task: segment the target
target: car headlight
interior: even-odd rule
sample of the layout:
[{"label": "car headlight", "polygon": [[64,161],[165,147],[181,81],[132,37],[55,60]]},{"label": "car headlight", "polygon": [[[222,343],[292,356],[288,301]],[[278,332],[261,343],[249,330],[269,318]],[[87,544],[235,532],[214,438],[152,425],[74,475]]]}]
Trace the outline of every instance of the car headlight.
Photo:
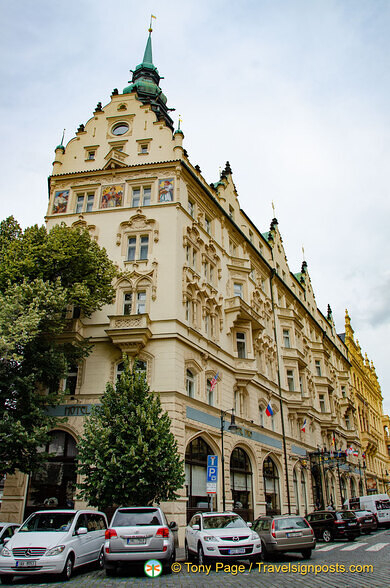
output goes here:
[{"label": "car headlight", "polygon": [[47,552],[46,550],[45,556],[54,556],[58,555],[64,551],[65,547],[65,545],[61,545],[50,549]]},{"label": "car headlight", "polygon": [[256,532],[252,532],[251,535],[251,540],[258,540],[259,538],[258,534]]},{"label": "car headlight", "polygon": [[11,556],[11,552],[7,547],[3,547],[0,553],[1,553],[1,555],[5,557],[9,557]]},{"label": "car headlight", "polygon": [[212,542],[216,542],[219,541],[219,538],[215,536],[209,535],[210,536],[205,536],[203,537],[204,541]]}]

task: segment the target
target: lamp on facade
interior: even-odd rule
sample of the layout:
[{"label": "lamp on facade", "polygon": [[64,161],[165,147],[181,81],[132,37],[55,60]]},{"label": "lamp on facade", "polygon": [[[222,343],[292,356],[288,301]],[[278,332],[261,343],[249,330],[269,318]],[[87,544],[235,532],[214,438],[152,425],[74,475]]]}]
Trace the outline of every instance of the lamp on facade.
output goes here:
[{"label": "lamp on facade", "polygon": [[[221,452],[222,474],[222,489],[223,507],[223,511],[227,510],[226,509],[226,503],[225,484],[225,480],[224,445],[224,427],[225,423],[224,418],[229,411],[224,411],[220,410],[221,430]],[[234,409],[231,409],[231,418],[230,423],[227,430],[232,433],[237,431],[238,427],[235,422]]]}]

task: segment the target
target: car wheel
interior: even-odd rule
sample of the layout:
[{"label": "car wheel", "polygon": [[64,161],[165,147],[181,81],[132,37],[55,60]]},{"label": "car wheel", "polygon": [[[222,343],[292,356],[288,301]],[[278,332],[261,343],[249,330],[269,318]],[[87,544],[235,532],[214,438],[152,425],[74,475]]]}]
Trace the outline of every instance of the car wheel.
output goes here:
[{"label": "car wheel", "polygon": [[198,561],[199,565],[203,565],[206,563],[207,559],[204,554],[203,546],[200,544],[198,546]]},{"label": "car wheel", "polygon": [[167,564],[165,564],[164,569],[164,574],[171,574],[172,572],[172,566],[173,564],[176,560],[176,553],[175,549],[174,549],[170,558]]},{"label": "car wheel", "polygon": [[185,558],[187,562],[189,562],[193,560],[193,555],[191,551],[189,549],[187,541],[185,541]]},{"label": "car wheel", "polygon": [[304,549],[306,550],[302,550],[302,557],[305,559],[310,559],[312,554],[312,549]]},{"label": "car wheel", "polygon": [[332,533],[329,529],[324,529],[322,533],[322,537],[323,541],[327,543],[332,541],[333,538]]},{"label": "car wheel", "polygon": [[262,541],[261,546],[261,560],[264,561],[268,560],[269,558],[269,554],[266,548],[264,543]]},{"label": "car wheel", "polygon": [[1,583],[4,584],[12,584],[13,580],[13,576],[11,575],[1,575],[0,578]]},{"label": "car wheel", "polygon": [[72,555],[69,555],[66,560],[61,576],[62,580],[67,581],[69,581],[72,576],[73,572],[73,567],[74,563]]},{"label": "car wheel", "polygon": [[99,557],[97,561],[98,569],[100,569],[100,570],[104,569],[104,552],[103,547],[100,552]]}]

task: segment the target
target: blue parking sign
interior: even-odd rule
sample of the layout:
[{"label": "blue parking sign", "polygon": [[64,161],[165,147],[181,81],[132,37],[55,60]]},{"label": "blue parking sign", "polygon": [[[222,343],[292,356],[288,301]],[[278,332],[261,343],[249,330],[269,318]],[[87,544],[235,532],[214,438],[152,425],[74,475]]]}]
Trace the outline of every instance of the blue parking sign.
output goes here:
[{"label": "blue parking sign", "polygon": [[216,489],[218,476],[218,456],[214,455],[208,455],[207,458],[207,493],[216,493]]}]

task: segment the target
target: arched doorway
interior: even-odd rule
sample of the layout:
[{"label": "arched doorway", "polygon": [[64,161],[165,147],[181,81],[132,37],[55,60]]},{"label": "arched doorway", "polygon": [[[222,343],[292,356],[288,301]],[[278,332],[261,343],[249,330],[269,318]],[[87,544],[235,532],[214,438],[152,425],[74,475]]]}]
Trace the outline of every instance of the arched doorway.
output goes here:
[{"label": "arched doorway", "polygon": [[250,461],[246,452],[242,448],[238,447],[232,451],[230,462],[230,481],[232,494],[233,506],[234,511],[241,516],[247,521],[253,520],[252,493],[252,470]]},{"label": "arched doorway", "polygon": [[210,447],[202,437],[196,437],[187,447],[185,458],[186,494],[188,498],[187,507],[187,523],[195,513],[199,511],[206,511],[210,510],[209,500],[209,496],[206,491],[207,471],[207,455],[215,455]]},{"label": "arched doorway", "polygon": [[272,516],[281,514],[280,491],[279,477],[278,468],[270,456],[268,456],[263,463],[263,471],[264,489],[266,505],[266,515]]},{"label": "arched doorway", "polygon": [[66,432],[61,430],[55,430],[50,433],[50,438],[46,446],[40,449],[49,454],[47,461],[43,462],[42,466],[30,477],[25,508],[25,518],[35,511],[40,509],[49,508],[74,508],[74,497],[76,481],[76,441],[73,436]]}]

